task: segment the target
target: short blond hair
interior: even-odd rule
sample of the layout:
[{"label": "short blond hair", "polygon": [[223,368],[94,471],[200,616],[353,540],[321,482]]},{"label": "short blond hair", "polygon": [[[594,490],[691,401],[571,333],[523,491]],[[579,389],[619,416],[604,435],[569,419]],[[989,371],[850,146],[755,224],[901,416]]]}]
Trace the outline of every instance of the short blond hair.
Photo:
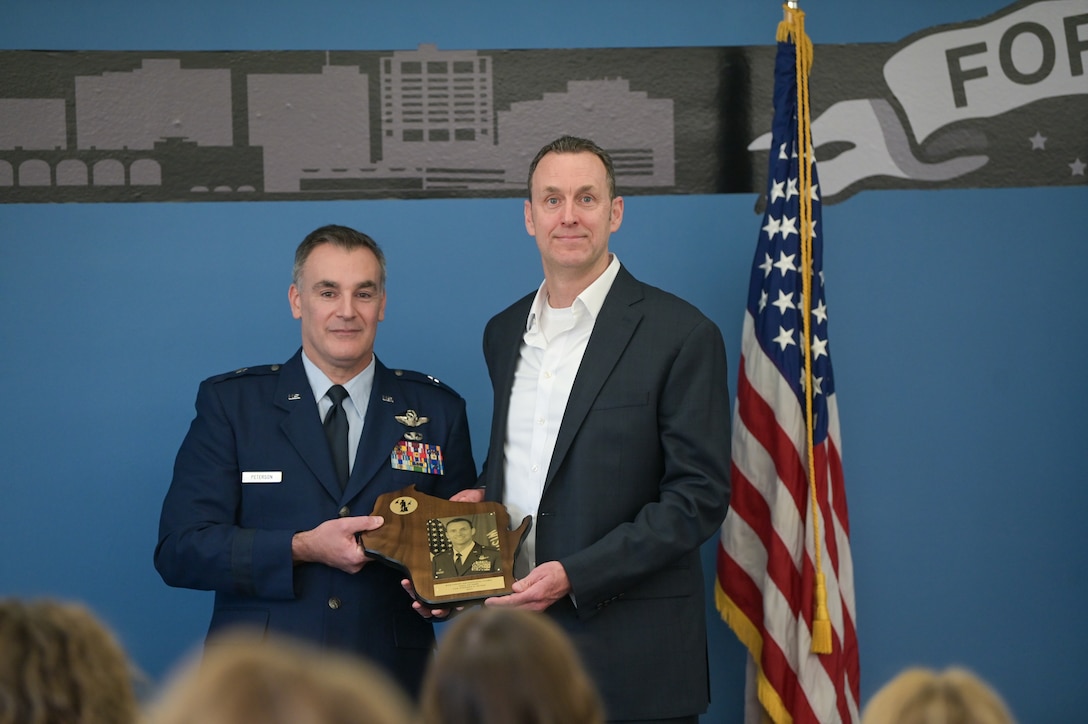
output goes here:
[{"label": "short blond hair", "polygon": [[861,724],[1015,724],[1015,720],[1001,697],[986,682],[970,671],[955,666],[940,672],[925,668],[917,667],[905,670],[890,681],[875,694],[865,708]]},{"label": "short blond hair", "polygon": [[278,635],[266,635],[237,630],[219,635],[208,643],[202,657],[196,656],[176,673],[148,712],[147,724],[375,724],[405,724],[411,721],[412,713],[407,697],[389,676],[369,662],[350,654],[317,649],[313,645]]}]

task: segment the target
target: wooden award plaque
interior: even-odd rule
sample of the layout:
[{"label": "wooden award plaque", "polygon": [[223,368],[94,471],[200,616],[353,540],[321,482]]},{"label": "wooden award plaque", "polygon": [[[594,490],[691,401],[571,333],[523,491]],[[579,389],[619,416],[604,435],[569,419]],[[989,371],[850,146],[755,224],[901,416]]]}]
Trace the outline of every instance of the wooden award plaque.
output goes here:
[{"label": "wooden award plaque", "polygon": [[360,533],[359,538],[367,554],[405,572],[413,584],[417,598],[425,604],[438,607],[509,594],[514,580],[514,559],[531,526],[531,516],[526,516],[516,530],[510,530],[509,516],[503,504],[494,501],[477,503],[453,502],[421,493],[413,485],[379,497],[371,514],[383,516],[385,522],[379,529]]}]

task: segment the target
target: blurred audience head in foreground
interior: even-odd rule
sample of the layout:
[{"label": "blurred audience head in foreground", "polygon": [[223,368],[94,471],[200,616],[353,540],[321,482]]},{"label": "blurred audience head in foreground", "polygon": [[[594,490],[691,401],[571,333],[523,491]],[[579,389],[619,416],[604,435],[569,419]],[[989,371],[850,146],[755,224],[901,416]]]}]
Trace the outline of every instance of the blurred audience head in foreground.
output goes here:
[{"label": "blurred audience head in foreground", "polygon": [[940,672],[923,668],[910,668],[897,675],[874,695],[865,708],[862,719],[863,724],[1015,724],[1015,720],[1001,697],[983,680],[968,670],[953,667]]},{"label": "blurred audience head in foreground", "polygon": [[317,649],[309,644],[282,636],[266,636],[246,631],[231,631],[211,639],[200,655],[187,662],[168,682],[162,693],[149,709],[148,724],[405,724],[411,721],[411,704],[394,680],[376,666],[354,655]]},{"label": "blurred audience head in foreground", "polygon": [[82,604],[46,599],[25,601],[14,598],[0,599],[0,724],[130,724],[136,721],[140,712],[134,685],[141,679],[118,640],[96,614]]},{"label": "blurred audience head in foreground", "polygon": [[426,674],[421,695],[420,710],[422,724],[599,724],[604,721],[600,698],[577,653],[562,629],[544,615],[516,609],[479,607],[466,612],[453,619],[439,641],[437,654]]}]

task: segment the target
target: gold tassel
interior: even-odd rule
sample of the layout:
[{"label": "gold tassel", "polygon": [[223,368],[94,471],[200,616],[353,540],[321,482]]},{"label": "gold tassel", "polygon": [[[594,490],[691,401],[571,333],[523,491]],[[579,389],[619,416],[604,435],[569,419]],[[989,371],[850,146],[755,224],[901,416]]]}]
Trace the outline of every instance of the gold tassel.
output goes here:
[{"label": "gold tassel", "polygon": [[816,576],[816,607],[813,621],[811,650],[815,653],[832,653],[832,629],[826,604],[827,596],[825,578],[823,572],[818,572]]}]

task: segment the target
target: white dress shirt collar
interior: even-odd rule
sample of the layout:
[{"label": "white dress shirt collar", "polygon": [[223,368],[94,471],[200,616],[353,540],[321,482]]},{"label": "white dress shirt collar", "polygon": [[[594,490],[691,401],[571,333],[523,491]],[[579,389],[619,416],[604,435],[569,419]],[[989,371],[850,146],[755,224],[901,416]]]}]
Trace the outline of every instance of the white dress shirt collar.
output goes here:
[{"label": "white dress shirt collar", "polygon": [[[370,364],[363,370],[350,380],[343,384],[349,395],[345,400],[343,405],[348,421],[348,438],[349,470],[353,469],[374,382],[376,366],[376,357],[372,357]],[[318,407],[319,419],[323,422],[332,404],[327,395],[329,388],[334,384],[308,357],[303,350],[302,359],[306,374]]]},{"label": "white dress shirt collar", "polygon": [[[352,404],[360,418],[364,417],[375,375],[375,357],[372,356],[371,362],[360,373],[342,385],[347,391]],[[334,384],[320,368],[310,360],[303,350],[302,359],[306,374],[315,398],[321,409],[323,401],[325,410],[321,410],[323,420],[325,411],[332,403],[325,397],[330,387]]]},{"label": "white dress shirt collar", "polygon": [[[620,267],[620,263],[617,256],[612,252],[610,263],[601,275],[576,297],[572,307],[581,307],[589,314],[591,319],[595,321],[617,275]],[[539,322],[544,311],[543,305],[547,304],[548,298],[545,279],[541,284],[534,299],[527,317],[525,330],[528,334],[539,332]]]}]

